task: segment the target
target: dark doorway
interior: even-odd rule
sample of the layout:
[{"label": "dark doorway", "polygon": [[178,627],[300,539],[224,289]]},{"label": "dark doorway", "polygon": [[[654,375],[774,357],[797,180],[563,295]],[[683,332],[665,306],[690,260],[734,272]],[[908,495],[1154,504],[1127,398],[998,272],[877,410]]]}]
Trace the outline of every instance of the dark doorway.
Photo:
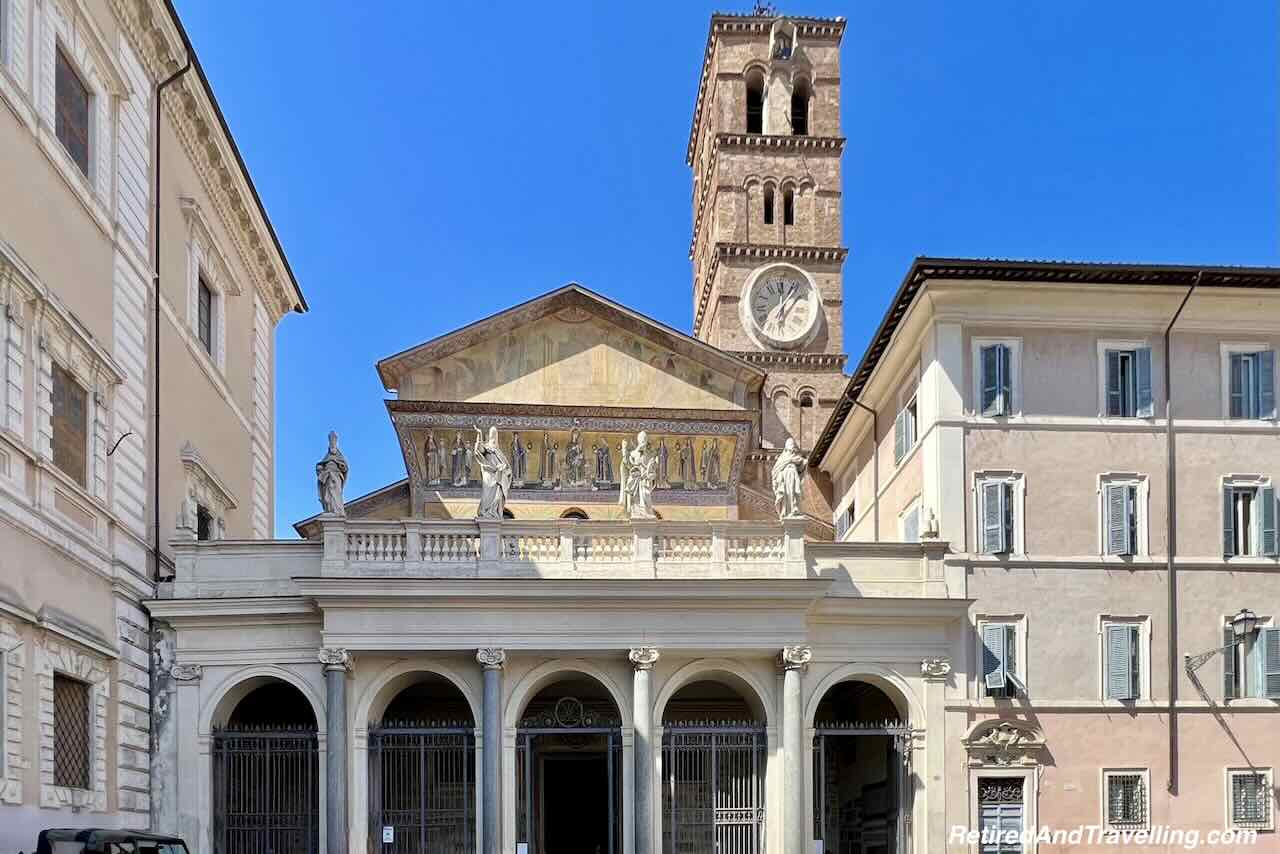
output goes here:
[{"label": "dark doorway", "polygon": [[542,820],[546,854],[607,854],[609,847],[609,802],[610,782],[605,754],[564,756],[547,755],[542,760],[543,788]]}]

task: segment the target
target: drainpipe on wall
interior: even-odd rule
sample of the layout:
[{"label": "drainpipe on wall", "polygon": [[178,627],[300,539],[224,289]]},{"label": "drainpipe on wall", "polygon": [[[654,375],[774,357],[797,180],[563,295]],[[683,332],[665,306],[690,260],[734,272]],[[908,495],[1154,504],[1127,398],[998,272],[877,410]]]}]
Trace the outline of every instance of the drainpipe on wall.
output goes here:
[{"label": "drainpipe on wall", "polygon": [[1166,791],[1173,795],[1177,794],[1179,777],[1178,754],[1177,705],[1179,677],[1178,660],[1178,604],[1175,560],[1176,550],[1176,458],[1173,428],[1171,350],[1171,332],[1190,298],[1200,283],[1203,273],[1199,271],[1166,329],[1163,338],[1164,360],[1164,377],[1166,400],[1166,517],[1168,654],[1168,758],[1169,768]]},{"label": "drainpipe on wall", "polygon": [[851,399],[852,403],[870,414],[872,419],[872,441],[873,455],[872,459],[873,479],[873,495],[872,499],[873,521],[873,542],[880,542],[879,521],[879,467],[878,456],[879,450],[878,417],[876,410],[867,406],[857,399]]}]

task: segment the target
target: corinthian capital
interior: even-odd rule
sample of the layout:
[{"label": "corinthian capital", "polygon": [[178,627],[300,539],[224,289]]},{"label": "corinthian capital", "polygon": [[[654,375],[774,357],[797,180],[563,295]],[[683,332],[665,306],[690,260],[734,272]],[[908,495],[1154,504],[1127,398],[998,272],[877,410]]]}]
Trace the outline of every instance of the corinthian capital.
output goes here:
[{"label": "corinthian capital", "polygon": [[630,649],[628,657],[635,670],[651,670],[659,659],[660,655],[659,650],[655,647],[638,647]]},{"label": "corinthian capital", "polygon": [[351,664],[351,657],[347,650],[342,648],[322,648],[318,654],[318,659],[324,666],[324,671],[338,670],[345,671],[349,669]]},{"label": "corinthian capital", "polygon": [[505,664],[506,657],[505,650],[498,648],[481,648],[477,650],[476,657],[479,664],[486,670],[493,669],[501,669]]},{"label": "corinthian capital", "polygon": [[779,665],[785,670],[805,670],[812,658],[812,648],[807,645],[797,645],[783,648],[779,655]]}]

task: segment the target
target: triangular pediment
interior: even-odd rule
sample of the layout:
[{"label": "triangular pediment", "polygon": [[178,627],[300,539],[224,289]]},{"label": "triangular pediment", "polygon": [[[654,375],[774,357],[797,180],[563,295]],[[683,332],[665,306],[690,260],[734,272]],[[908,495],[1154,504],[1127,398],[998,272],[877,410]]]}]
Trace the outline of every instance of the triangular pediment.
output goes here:
[{"label": "triangular pediment", "polygon": [[401,399],[508,404],[536,402],[549,405],[708,409],[742,409],[748,407],[764,376],[760,369],[576,285],[569,285],[379,362],[378,369],[385,386]]}]

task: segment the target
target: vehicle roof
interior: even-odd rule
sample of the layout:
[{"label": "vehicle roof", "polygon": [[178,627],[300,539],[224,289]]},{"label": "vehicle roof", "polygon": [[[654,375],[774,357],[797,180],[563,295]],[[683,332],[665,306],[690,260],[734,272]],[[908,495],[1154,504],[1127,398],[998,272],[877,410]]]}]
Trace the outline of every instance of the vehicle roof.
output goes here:
[{"label": "vehicle roof", "polygon": [[50,842],[64,842],[71,841],[84,843],[88,846],[99,846],[106,843],[121,842],[133,840],[160,843],[178,843],[185,844],[181,837],[153,833],[139,830],[94,828],[57,828],[40,831],[37,854],[47,854]]}]

